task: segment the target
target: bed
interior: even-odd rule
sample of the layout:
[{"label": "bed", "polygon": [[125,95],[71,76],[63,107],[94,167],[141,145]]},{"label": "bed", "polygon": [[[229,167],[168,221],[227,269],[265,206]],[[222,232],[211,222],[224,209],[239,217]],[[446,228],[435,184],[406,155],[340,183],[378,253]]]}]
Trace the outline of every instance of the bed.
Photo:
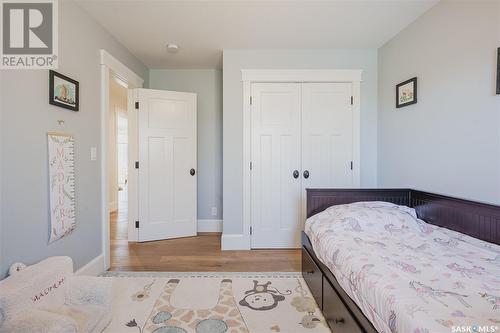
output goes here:
[{"label": "bed", "polygon": [[475,325],[491,328],[500,327],[500,217],[500,207],[409,189],[307,189],[307,221],[302,238],[302,274],[332,330],[344,332],[410,332],[415,333],[438,332],[449,332]]}]

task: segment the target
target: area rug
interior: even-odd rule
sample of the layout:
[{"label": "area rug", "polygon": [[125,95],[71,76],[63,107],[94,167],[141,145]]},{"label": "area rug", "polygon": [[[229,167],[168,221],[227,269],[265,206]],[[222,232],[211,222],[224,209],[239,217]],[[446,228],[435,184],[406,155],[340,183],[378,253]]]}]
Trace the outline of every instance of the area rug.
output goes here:
[{"label": "area rug", "polygon": [[200,333],[261,333],[330,332],[326,323],[306,284],[299,273],[200,273],[126,272],[106,272],[102,276],[113,279],[114,296],[113,301],[113,320],[104,332],[111,333],[185,333],[189,332]]}]

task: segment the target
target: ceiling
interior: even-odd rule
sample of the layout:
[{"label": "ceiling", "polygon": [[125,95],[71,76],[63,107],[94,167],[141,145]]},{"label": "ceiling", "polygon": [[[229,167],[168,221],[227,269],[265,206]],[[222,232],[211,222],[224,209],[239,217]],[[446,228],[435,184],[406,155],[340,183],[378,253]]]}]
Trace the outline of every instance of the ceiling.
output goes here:
[{"label": "ceiling", "polygon": [[[147,66],[152,69],[161,68],[221,68],[222,49],[314,49],[337,48],[378,48],[430,8],[437,3],[437,0],[351,1],[152,1],[126,1],[78,0],[77,2],[96,20],[113,35]],[[176,54],[166,52],[166,43],[176,43],[181,48]]]}]

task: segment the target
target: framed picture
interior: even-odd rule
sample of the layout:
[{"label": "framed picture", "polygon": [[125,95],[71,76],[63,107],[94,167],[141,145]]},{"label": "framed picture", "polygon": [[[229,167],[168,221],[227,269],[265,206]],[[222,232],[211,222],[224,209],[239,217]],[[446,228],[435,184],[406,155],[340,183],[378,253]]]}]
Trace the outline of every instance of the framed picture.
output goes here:
[{"label": "framed picture", "polygon": [[500,94],[500,46],[497,50],[497,71],[496,88],[496,94]]},{"label": "framed picture", "polygon": [[49,70],[49,104],[75,111],[79,111],[79,83],[75,80],[68,77],[52,70]]},{"label": "framed picture", "polygon": [[415,77],[403,82],[396,85],[396,108],[400,108],[406,106],[417,103],[417,77]]}]

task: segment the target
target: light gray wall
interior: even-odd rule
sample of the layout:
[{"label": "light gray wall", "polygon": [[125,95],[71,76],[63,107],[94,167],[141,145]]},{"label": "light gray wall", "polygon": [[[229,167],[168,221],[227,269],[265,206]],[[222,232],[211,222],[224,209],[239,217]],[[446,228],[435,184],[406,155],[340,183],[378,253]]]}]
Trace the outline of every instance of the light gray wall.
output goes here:
[{"label": "light gray wall", "polygon": [[[4,264],[3,239],[3,233],[4,235],[3,226],[3,204],[4,206],[3,199],[3,180],[2,182],[3,176],[3,165],[2,161],[3,155],[3,136],[1,131],[0,134],[0,279],[2,279],[4,272],[3,268]],[[2,100],[0,100],[0,129],[3,129],[3,119],[4,117],[2,97]],[[3,88],[3,72],[4,71],[0,70],[0,97],[2,96]]]},{"label": "light gray wall", "polygon": [[[379,79],[378,180],[381,187],[414,187],[437,192],[496,203],[500,203],[500,96],[494,93],[496,70],[496,51],[500,44],[500,2],[456,2],[446,1],[438,4],[396,36],[379,50]],[[418,76],[418,103],[401,109],[395,109],[395,84],[415,76]]]},{"label": "light gray wall", "polygon": [[[197,170],[198,178],[198,219],[222,219],[222,74],[220,70],[209,69],[205,70],[150,70],[149,88],[197,93],[197,124],[198,166]],[[212,207],[217,207],[217,215],[212,217],[211,212]]]},{"label": "light gray wall", "polygon": [[[100,147],[100,70],[99,49],[105,49],[148,81],[148,69],[134,57],[116,40],[94,21],[76,4],[69,2],[59,2],[59,71],[80,82],[80,112],[75,112],[48,105],[48,70],[14,70],[2,71],[1,106],[2,113],[1,132],[1,222],[1,251],[0,278],[4,277],[11,263],[19,261],[30,264],[52,255],[67,255],[72,257],[77,269],[102,253],[100,210],[100,161],[90,161],[90,147]],[[74,233],[48,246],[49,228],[48,178],[46,131],[65,131],[75,135],[76,193],[76,210],[77,228]],[[57,123],[58,118],[65,120],[65,128],[60,128]]]},{"label": "light gray wall", "polygon": [[242,153],[243,141],[242,133],[243,111],[241,69],[363,69],[363,81],[361,85],[361,185],[365,187],[375,187],[377,183],[377,56],[377,50],[366,50],[224,50],[223,57],[223,175],[224,234],[239,234],[243,233],[242,186],[242,179],[243,157]]}]

